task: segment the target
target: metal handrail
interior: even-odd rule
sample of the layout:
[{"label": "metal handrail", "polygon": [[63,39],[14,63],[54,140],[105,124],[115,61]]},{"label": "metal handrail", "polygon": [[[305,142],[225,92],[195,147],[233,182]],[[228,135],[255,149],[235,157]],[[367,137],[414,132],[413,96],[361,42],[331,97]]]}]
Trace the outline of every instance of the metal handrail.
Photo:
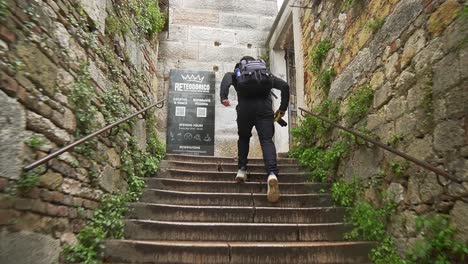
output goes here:
[{"label": "metal handrail", "polygon": [[125,122],[139,115],[144,113],[150,109],[154,107],[160,108],[164,107],[164,102],[166,99],[161,100],[152,104],[145,108],[120,120],[110,124],[89,135],[74,142],[58,150],[35,162],[31,164],[24,167],[23,170],[28,171],[46,163],[52,159],[87,141],[88,141],[101,134],[115,127],[120,124]]},{"label": "metal handrail", "polygon": [[339,128],[354,135],[355,136],[360,138],[377,146],[395,154],[422,167],[431,171],[448,179],[452,181],[460,184],[465,181],[459,179],[445,171],[434,166],[424,161],[418,159],[391,147],[367,136],[353,130],[340,125],[327,118],[317,115],[309,111],[302,108],[298,108],[301,110],[301,115],[305,117],[304,113],[305,113],[325,122],[330,124],[335,127]]}]

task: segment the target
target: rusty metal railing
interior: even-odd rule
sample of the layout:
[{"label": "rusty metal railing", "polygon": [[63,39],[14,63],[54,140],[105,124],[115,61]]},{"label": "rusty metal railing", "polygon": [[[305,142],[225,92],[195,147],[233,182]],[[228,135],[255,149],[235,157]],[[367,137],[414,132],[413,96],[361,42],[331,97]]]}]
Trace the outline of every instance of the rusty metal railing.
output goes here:
[{"label": "rusty metal railing", "polygon": [[72,143],[64,147],[59,149],[54,152],[35,162],[24,167],[23,170],[28,171],[46,163],[51,160],[83,143],[88,141],[96,137],[129,120],[142,114],[143,115],[149,110],[154,107],[159,108],[164,107],[164,103],[166,99],[162,99],[137,112],[119,120],[104,127],[95,132]]},{"label": "rusty metal railing", "polygon": [[433,172],[450,180],[457,183],[463,183],[464,181],[450,174],[449,173],[426,162],[418,159],[391,147],[367,136],[358,132],[338,124],[327,118],[320,116],[302,108],[299,108],[303,117],[309,115],[314,117],[333,126],[341,129],[351,134],[377,146],[384,149],[405,159],[413,163]]}]

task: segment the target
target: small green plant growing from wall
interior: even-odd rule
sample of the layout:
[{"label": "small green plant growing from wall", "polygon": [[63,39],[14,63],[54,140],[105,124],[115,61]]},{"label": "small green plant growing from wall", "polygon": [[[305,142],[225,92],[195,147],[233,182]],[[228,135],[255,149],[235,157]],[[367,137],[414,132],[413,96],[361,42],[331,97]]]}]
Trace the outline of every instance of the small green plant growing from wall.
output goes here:
[{"label": "small green plant growing from wall", "polygon": [[[90,75],[87,64],[83,64],[81,67],[81,71],[77,80],[73,86],[73,90],[68,98],[72,105],[73,105],[77,123],[76,137],[80,138],[94,132],[97,128],[96,119],[97,109],[93,102],[96,97],[96,93],[92,84]],[[97,140],[91,140],[74,149],[75,151],[88,157],[93,157],[96,141]]]},{"label": "small green plant growing from wall", "polygon": [[43,136],[37,135],[33,135],[32,137],[25,141],[25,144],[30,147],[30,148],[34,150],[39,150],[45,143],[46,145],[46,140]]},{"label": "small green plant growing from wall", "polygon": [[150,40],[154,39],[155,35],[163,30],[166,20],[166,14],[161,12],[157,1],[147,0],[131,0],[129,1],[125,1],[119,4],[117,9],[118,15],[111,15],[106,18],[106,32],[111,35],[118,33],[128,33],[133,27],[134,24],[136,32],[134,32],[138,38],[146,38]]},{"label": "small green plant growing from wall", "polygon": [[312,62],[311,67],[312,72],[317,74],[320,71],[322,64],[326,57],[329,51],[333,48],[332,44],[328,39],[324,39],[317,44],[312,51],[310,55],[310,58]]},{"label": "small green plant growing from wall", "polygon": [[374,32],[378,31],[384,24],[385,23],[385,19],[383,18],[379,19],[375,19],[370,21],[366,24],[366,27],[369,31]]},{"label": "small green plant growing from wall", "polygon": [[407,252],[409,263],[418,263],[422,264],[437,263],[442,264],[461,263],[465,263],[468,253],[468,243],[461,241],[455,239],[456,228],[450,226],[449,215],[435,214],[434,215],[418,217],[416,221],[416,228],[418,233],[422,235],[422,238],[415,242],[411,248]]},{"label": "small green plant growing from wall", "polygon": [[361,87],[350,97],[347,111],[345,115],[349,122],[354,123],[358,121],[364,117],[367,113],[373,102],[374,95],[374,91],[371,89],[370,85],[366,85]]},{"label": "small green plant growing from wall", "polygon": [[387,141],[387,145],[391,146],[395,148],[396,147],[404,140],[404,136],[400,134],[395,134]]},{"label": "small green plant growing from wall", "polygon": [[410,166],[408,162],[402,162],[404,163],[398,162],[391,162],[389,165],[393,173],[398,177],[403,177],[406,172],[409,168],[409,166]]},{"label": "small green plant growing from wall", "polygon": [[43,165],[32,170],[23,173],[14,186],[12,192],[13,194],[16,193],[16,190],[20,192],[21,193],[26,193],[30,191],[30,190],[38,185],[40,180],[40,176],[46,172],[46,169]]},{"label": "small green plant growing from wall", "polygon": [[134,202],[140,197],[145,186],[145,182],[143,178],[154,174],[159,166],[160,160],[163,158],[165,149],[158,139],[150,135],[153,146],[146,150],[140,150],[137,141],[133,138],[127,138],[128,147],[121,154],[122,171],[128,176],[126,178],[128,186],[126,193],[110,194],[106,194],[103,198],[100,206],[94,213],[92,218],[80,232],[77,236],[78,242],[74,245],[65,248],[65,255],[68,263],[84,263],[88,264],[95,263],[99,263],[103,255],[102,251],[103,247],[103,243],[105,239],[118,239],[123,238],[124,226],[123,218],[128,209],[127,203]]},{"label": "small green plant growing from wall", "polygon": [[327,98],[328,95],[331,87],[331,84],[336,75],[336,73],[334,69],[332,67],[321,72],[319,76],[318,77],[318,88],[322,90]]},{"label": "small green plant growing from wall", "polygon": [[352,207],[354,204],[357,198],[363,190],[362,184],[359,179],[355,177],[349,183],[342,178],[338,179],[333,183],[331,188],[333,200],[337,206]]}]

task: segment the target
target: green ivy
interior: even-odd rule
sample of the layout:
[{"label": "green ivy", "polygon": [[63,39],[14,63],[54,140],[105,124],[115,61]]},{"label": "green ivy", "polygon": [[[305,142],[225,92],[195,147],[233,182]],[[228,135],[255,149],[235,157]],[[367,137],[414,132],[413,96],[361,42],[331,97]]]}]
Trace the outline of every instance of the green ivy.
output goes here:
[{"label": "green ivy", "polygon": [[332,189],[331,187],[332,194],[332,198],[337,206],[351,207],[355,204],[356,199],[363,189],[361,182],[358,178],[353,178],[351,182],[347,182],[342,177],[332,184]]},{"label": "green ivy", "polygon": [[317,74],[320,71],[322,64],[326,57],[328,53],[332,48],[333,47],[331,42],[327,39],[321,41],[315,46],[310,55],[310,57],[312,61],[311,68],[312,72]]},{"label": "green ivy", "polygon": [[[307,116],[302,122],[300,126],[291,130],[292,135],[294,139],[296,145],[304,146],[307,147],[311,146],[315,146],[318,141],[325,141],[325,137],[329,134],[332,129],[332,127],[326,123],[312,116]],[[323,103],[313,110],[313,112],[321,116],[327,117],[333,121],[337,121],[339,118],[339,104],[326,99]]]},{"label": "green ivy", "polygon": [[347,111],[345,115],[349,122],[354,123],[358,121],[366,115],[373,102],[374,92],[369,85],[364,85],[366,86],[361,87],[350,97]]},{"label": "green ivy", "polygon": [[[75,136],[78,138],[89,135],[97,129],[96,119],[97,109],[93,103],[96,99],[96,93],[92,84],[90,75],[87,63],[81,66],[81,71],[78,75],[78,80],[73,84],[73,89],[68,99],[74,107],[74,111],[77,123],[77,128]],[[97,141],[95,140],[91,140],[74,149],[75,151],[87,157],[94,157]]]},{"label": "green ivy", "polygon": [[[115,122],[131,114],[131,111],[126,101],[123,93],[118,85],[114,85],[111,89],[109,89],[103,94],[102,98],[104,107],[102,111],[106,122],[108,124]],[[120,128],[129,129],[133,128],[135,120],[130,120],[120,125]]]},{"label": "green ivy", "polygon": [[466,242],[456,240],[455,237],[456,229],[449,224],[449,215],[436,214],[424,217],[418,217],[416,221],[416,228],[418,233],[422,235],[422,238],[417,241],[408,251],[408,258],[411,263],[426,264],[434,263],[439,264],[461,263],[465,263],[465,259],[468,254],[468,243]]},{"label": "green ivy", "polygon": [[346,219],[353,225],[353,230],[347,234],[346,234],[345,238],[354,240],[358,239],[370,241],[377,241],[381,242],[386,236],[386,229],[389,218],[395,211],[396,207],[393,203],[388,202],[383,205],[382,208],[376,208],[369,202],[360,200],[356,202],[354,207],[350,209],[349,217]]},{"label": "green ivy", "polygon": [[20,193],[26,193],[30,191],[30,190],[38,185],[40,181],[40,176],[46,172],[46,169],[43,165],[32,170],[26,172],[22,174],[23,175],[19,178],[14,187],[11,191],[14,195],[17,189]]},{"label": "green ivy", "polygon": [[349,151],[349,143],[346,141],[338,141],[333,143],[331,147],[327,148],[312,146],[314,147],[299,147],[294,149],[290,154],[290,157],[297,158],[300,164],[306,167],[310,170],[311,176],[310,180],[320,182],[325,182],[329,180],[329,176],[333,175],[337,168],[338,163],[341,158]]},{"label": "green ivy", "polygon": [[135,24],[135,33],[137,37],[144,37],[150,40],[154,38],[157,33],[162,31],[164,27],[166,19],[166,15],[160,11],[158,1],[150,0],[130,0],[117,4],[116,9],[118,13],[118,16],[111,15],[106,20],[106,32],[112,35],[119,32],[124,33],[129,32]]},{"label": "green ivy", "polygon": [[389,236],[386,236],[379,244],[379,246],[373,249],[372,250],[370,256],[371,259],[374,264],[407,264],[407,263],[399,254],[396,249],[396,247],[395,242],[393,238]]},{"label": "green ivy", "polygon": [[318,78],[318,88],[322,90],[325,94],[327,96],[328,96],[330,88],[331,88],[331,84],[336,75],[336,73],[334,69],[332,67],[321,72]]}]

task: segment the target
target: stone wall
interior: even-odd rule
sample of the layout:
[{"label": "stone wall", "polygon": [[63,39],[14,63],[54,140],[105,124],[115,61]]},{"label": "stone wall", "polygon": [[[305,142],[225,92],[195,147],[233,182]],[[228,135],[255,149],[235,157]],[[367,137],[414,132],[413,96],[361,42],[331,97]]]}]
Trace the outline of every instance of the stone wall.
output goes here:
[{"label": "stone wall", "polygon": [[[302,9],[303,44],[305,60],[305,95],[308,107],[312,109],[327,99],[340,103],[340,116],[345,117],[351,96],[365,86],[369,86],[373,94],[373,101],[365,117],[355,122],[347,122],[345,118],[341,118],[341,124],[363,131],[400,150],[445,170],[464,181],[462,184],[451,182],[376,147],[357,146],[341,161],[338,172],[348,178],[357,176],[368,182],[378,182],[383,190],[392,193],[399,206],[397,215],[392,219],[391,231],[398,240],[400,248],[405,248],[415,236],[415,219],[417,215],[424,215],[434,212],[449,214],[462,239],[468,241],[468,230],[466,226],[466,217],[468,210],[468,117],[468,51],[467,47],[468,27],[466,11],[466,1],[415,0],[323,1],[302,1],[307,8]],[[319,89],[319,74],[311,70],[315,48],[323,40],[329,40],[332,47],[325,58],[320,70],[333,68],[336,74],[328,93],[323,89]],[[371,201],[376,194],[370,186],[365,195]],[[400,173],[394,171],[399,167]]]},{"label": "stone wall", "polygon": [[[167,91],[169,84],[169,73],[171,69],[181,69],[207,71],[214,71],[216,75],[216,93],[215,132],[215,155],[222,156],[237,156],[237,130],[235,106],[237,102],[235,90],[232,88],[230,92],[231,107],[226,108],[219,103],[219,85],[225,73],[233,70],[235,64],[245,55],[259,57],[265,53],[265,44],[268,34],[277,12],[277,3],[273,0],[226,0],[222,1],[208,0],[171,0],[170,4],[169,29],[167,33],[160,36],[160,58],[161,62],[158,67],[160,84]],[[254,134],[249,156],[261,156],[258,140]],[[165,120],[167,116],[162,116],[161,121]],[[162,125],[166,122],[158,122]]]},{"label": "stone wall", "polygon": [[[0,246],[0,263],[57,263],[63,245],[75,242],[75,234],[81,229],[97,207],[103,194],[126,191],[125,175],[121,170],[121,151],[127,147],[127,139],[133,137],[142,150],[146,145],[146,121],[136,120],[134,127],[125,129],[126,139],[103,136],[93,143],[92,154],[77,150],[60,156],[49,163],[47,167],[29,174],[21,172],[23,166],[75,140],[80,136],[104,126],[125,113],[133,112],[158,99],[156,71],[158,43],[135,33],[135,26],[124,33],[108,29],[109,17],[116,16],[114,0],[81,0],[77,1],[57,0],[2,0],[0,35]],[[16,189],[26,185],[33,188],[27,191]],[[38,183],[27,183],[24,179],[34,181],[39,177]]]}]

